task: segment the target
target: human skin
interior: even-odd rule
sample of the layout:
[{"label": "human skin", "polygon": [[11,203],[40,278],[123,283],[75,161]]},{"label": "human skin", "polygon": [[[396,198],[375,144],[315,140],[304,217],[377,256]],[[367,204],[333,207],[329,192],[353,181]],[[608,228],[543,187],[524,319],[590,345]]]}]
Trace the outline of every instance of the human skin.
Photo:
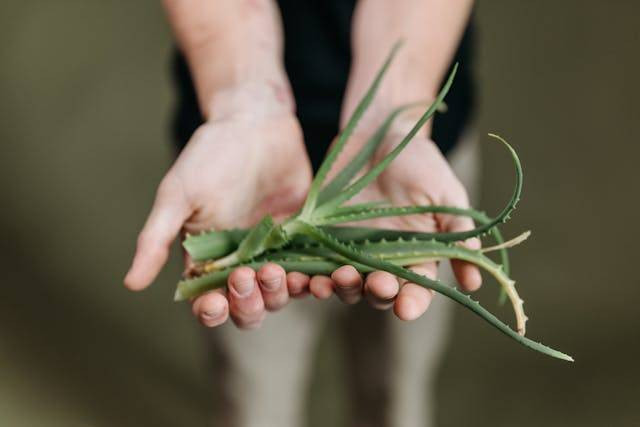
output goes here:
[{"label": "human skin", "polygon": [[[131,290],[141,290],[150,285],[166,262],[171,244],[180,233],[251,225],[268,212],[282,218],[300,208],[311,181],[311,171],[282,58],[282,33],[277,6],[271,0],[210,0],[165,0],[164,4],[176,38],[189,63],[205,123],[196,131],[159,186],[151,212],[138,238],[132,265],[123,282]],[[415,0],[393,3],[383,0],[359,0],[353,19],[353,63],[343,107],[343,123],[352,111],[394,42],[403,38],[406,44],[388,74],[374,103],[361,122],[338,163],[343,165],[394,107],[410,102],[433,99],[463,30],[471,5],[471,1]],[[211,291],[191,301],[194,315],[206,326],[219,326],[230,317],[239,328],[258,328],[268,311],[281,309],[291,298],[309,294],[326,299],[334,293],[345,303],[355,303],[363,294],[373,307],[393,310],[400,319],[409,320],[419,317],[427,308],[434,294],[416,284],[401,284],[387,272],[373,272],[364,279],[352,266],[342,266],[329,277],[309,277],[301,273],[287,273],[277,264],[268,264],[256,271],[240,266],[229,277],[228,289]],[[468,207],[466,193],[425,128],[390,166],[361,196],[359,200],[389,200],[395,204],[437,204]],[[373,225],[388,228],[403,228],[428,231],[461,231],[473,228],[473,222],[463,217],[424,216],[378,220]],[[418,111],[412,110],[397,119],[375,157],[379,158],[392,149],[413,123]],[[453,263],[455,274],[463,288],[475,291],[481,284],[477,268],[463,263]],[[417,271],[435,278],[435,263],[413,267]],[[465,243],[477,248],[477,239]]]}]

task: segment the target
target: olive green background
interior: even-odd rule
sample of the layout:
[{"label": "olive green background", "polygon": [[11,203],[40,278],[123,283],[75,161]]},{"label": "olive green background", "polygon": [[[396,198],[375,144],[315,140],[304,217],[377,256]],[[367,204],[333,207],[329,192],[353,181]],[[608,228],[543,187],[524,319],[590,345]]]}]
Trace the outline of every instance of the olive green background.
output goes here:
[{"label": "olive green background", "polygon": [[[168,130],[172,99],[168,67],[171,39],[158,1],[12,1],[0,4],[0,302],[0,426],[202,426],[210,419],[211,388],[215,381],[208,373],[201,332],[185,306],[170,302],[180,267],[177,255],[150,291],[131,295],[119,284],[132,254],[135,237],[151,203],[155,187],[171,160]],[[478,6],[479,40],[478,70],[481,105],[478,129],[498,132],[514,142],[525,166],[524,198],[506,230],[507,236],[532,228],[533,238],[513,251],[513,268],[531,318],[529,334],[576,356],[574,365],[556,361],[519,347],[471,315],[458,308],[454,335],[438,382],[439,426],[640,426],[639,394],[640,366],[638,251],[638,146],[639,2],[630,1],[490,1]],[[334,333],[327,333],[322,342],[310,408],[312,425],[343,425],[345,404],[339,367],[340,349]],[[508,194],[513,175],[506,154],[486,139],[483,145],[483,209],[495,213]],[[479,295],[488,307],[495,310],[495,288],[489,284]]]}]

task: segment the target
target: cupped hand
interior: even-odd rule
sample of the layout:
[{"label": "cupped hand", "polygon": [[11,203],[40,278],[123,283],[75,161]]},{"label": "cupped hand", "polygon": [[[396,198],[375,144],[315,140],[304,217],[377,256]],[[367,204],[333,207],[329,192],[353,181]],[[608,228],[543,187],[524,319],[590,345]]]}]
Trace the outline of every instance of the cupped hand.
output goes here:
[{"label": "cupped hand", "polygon": [[[467,208],[469,204],[467,193],[436,145],[424,135],[414,138],[407,147],[373,183],[359,194],[354,202],[379,201],[388,201],[397,206],[418,205],[442,205]],[[391,274],[383,271],[376,271],[364,277],[353,267],[348,265],[335,270],[331,277],[321,276],[312,277],[309,282],[309,291],[318,298],[327,299],[334,293],[345,303],[352,304],[359,301],[363,295],[374,308],[383,309],[393,308],[395,314],[402,320],[414,320],[426,311],[433,297],[433,291],[412,283],[403,283]],[[474,222],[466,217],[437,214],[417,215],[377,219],[357,224],[381,228],[430,232],[456,232],[474,229]],[[481,285],[481,274],[474,265],[452,259],[453,271],[461,287],[467,291],[477,290]],[[392,132],[387,137],[374,157],[373,162],[378,162],[398,144],[406,132]],[[437,273],[437,262],[428,262],[411,268],[416,272],[435,280]],[[367,135],[355,135],[347,145],[352,153],[366,141]],[[476,249],[480,247],[480,240],[475,238],[464,242],[465,246]]]},{"label": "cupped hand", "polygon": [[[271,108],[271,101],[264,101],[252,110],[252,114],[226,114],[201,126],[195,133],[158,187],[155,201],[145,225],[139,235],[132,265],[124,280],[128,289],[141,290],[150,285],[166,262],[171,245],[180,232],[195,233],[204,230],[251,226],[266,214],[285,216],[296,211],[304,201],[311,179],[311,170],[298,122],[293,113],[285,109]],[[238,268],[230,275],[227,289],[208,292],[192,301],[193,312],[205,326],[214,326],[224,323],[229,316],[241,328],[252,328],[258,326],[268,310],[277,310],[287,303],[289,296],[284,269],[274,264],[267,264],[257,272],[245,267]],[[260,97],[250,96],[253,103]]]}]

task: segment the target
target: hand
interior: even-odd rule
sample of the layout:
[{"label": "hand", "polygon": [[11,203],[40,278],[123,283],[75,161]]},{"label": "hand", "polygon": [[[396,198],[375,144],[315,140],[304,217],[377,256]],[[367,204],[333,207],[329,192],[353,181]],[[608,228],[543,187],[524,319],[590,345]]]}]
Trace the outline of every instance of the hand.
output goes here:
[{"label": "hand", "polygon": [[[133,263],[124,281],[128,289],[139,290],[146,288],[155,278],[167,260],[170,246],[180,231],[195,233],[203,230],[251,226],[269,212],[274,216],[291,214],[302,206],[311,178],[311,170],[304,146],[301,130],[291,108],[282,108],[282,99],[276,96],[271,97],[272,87],[263,91],[251,88],[240,93],[227,93],[216,117],[198,129],[158,187],[156,198],[150,214],[139,236]],[[237,268],[229,277],[228,290],[211,291],[192,301],[193,312],[205,326],[216,326],[225,322],[229,316],[241,328],[257,327],[265,316],[265,310],[277,310],[286,304],[289,298],[284,269],[274,264],[268,264],[256,272],[246,267]],[[249,100],[251,108],[236,108],[245,104],[244,100]]]},{"label": "hand", "polygon": [[[355,202],[378,201],[387,200],[398,206],[435,204],[467,208],[469,204],[466,192],[436,145],[423,135],[416,137],[375,182],[363,191]],[[383,271],[371,272],[364,280],[353,266],[343,266],[335,271],[330,277],[316,276],[310,279],[309,289],[312,294],[321,299],[329,298],[333,292],[346,304],[356,303],[363,294],[372,306],[379,309],[393,308],[396,315],[403,320],[414,320],[426,311],[433,297],[433,291],[412,283],[400,283],[395,276]],[[423,215],[373,219],[366,226],[403,230],[453,232],[464,231],[474,228],[474,222],[467,217],[446,215]],[[481,284],[480,272],[474,265],[452,259],[454,273],[462,288],[467,291],[477,290]],[[373,161],[377,162],[396,146],[407,132],[403,131],[390,131]],[[412,267],[415,272],[436,279],[437,270],[435,261]],[[365,142],[368,135],[355,135],[347,145],[352,153]],[[474,238],[464,242],[465,246],[476,249],[480,247],[480,240]]]}]

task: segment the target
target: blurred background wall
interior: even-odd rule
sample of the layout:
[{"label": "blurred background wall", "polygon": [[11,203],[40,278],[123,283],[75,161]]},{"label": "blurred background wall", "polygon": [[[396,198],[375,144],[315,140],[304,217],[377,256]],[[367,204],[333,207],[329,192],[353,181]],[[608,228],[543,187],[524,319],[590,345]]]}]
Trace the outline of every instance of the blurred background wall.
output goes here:
[{"label": "blurred background wall", "polygon": [[[200,334],[186,307],[170,302],[180,265],[176,257],[149,292],[128,294],[120,284],[132,253],[135,236],[151,203],[155,186],[172,158],[167,133],[172,98],[168,70],[171,39],[158,2],[63,0],[53,2],[4,0],[0,6],[0,283],[0,426],[153,426],[204,425],[210,417],[211,384]],[[640,426],[639,396],[640,358],[638,252],[638,112],[640,63],[639,2],[630,1],[494,1],[480,3],[476,13],[479,29],[478,75],[481,98],[480,130],[500,132],[516,145],[525,166],[524,198],[506,231],[507,235],[532,228],[533,238],[513,251],[514,272],[530,314],[530,334],[576,356],[573,366],[524,350],[462,310],[457,310],[455,333],[438,384],[440,426]],[[343,409],[337,339],[327,332],[321,344],[310,404],[311,425],[344,425],[339,407]],[[484,143],[483,208],[494,213],[506,199],[512,178],[508,159],[496,144]],[[495,310],[495,288],[486,285],[479,298]]]}]

